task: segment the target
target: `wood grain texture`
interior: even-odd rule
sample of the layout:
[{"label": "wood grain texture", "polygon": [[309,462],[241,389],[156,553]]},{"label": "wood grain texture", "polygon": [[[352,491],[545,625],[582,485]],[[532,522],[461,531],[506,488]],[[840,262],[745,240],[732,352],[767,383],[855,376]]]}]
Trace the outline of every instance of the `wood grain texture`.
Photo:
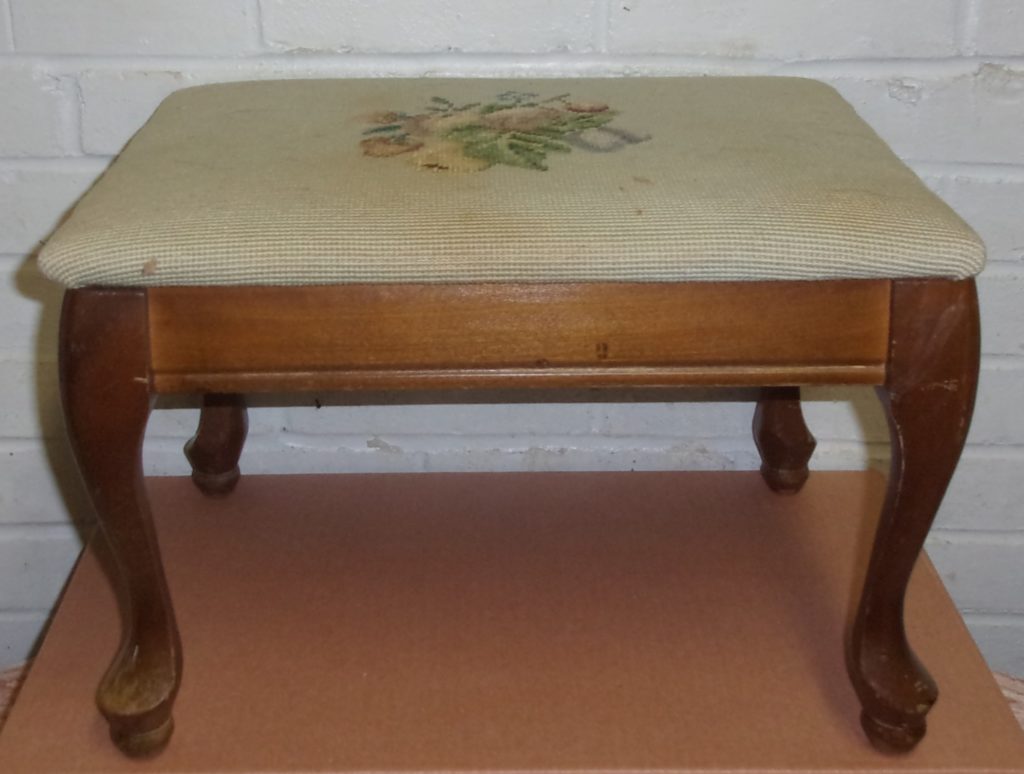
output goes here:
[{"label": "wood grain texture", "polygon": [[154,399],[149,383],[146,291],[129,289],[85,289],[66,292],[63,305],[59,357],[61,390],[69,440],[104,536],[117,565],[120,595],[125,605],[122,643],[97,691],[97,704],[109,723],[112,740],[129,756],[154,754],[167,744],[173,729],[171,710],[180,683],[182,663],[180,643],[143,479],[142,448],[145,429]]},{"label": "wood grain texture", "polygon": [[337,389],[409,389],[509,387],[664,386],[725,384],[882,383],[887,346],[889,281],[818,282],[405,285],[356,285],[321,287],[172,287],[150,289],[150,318],[154,388],[159,392]]},{"label": "wood grain texture", "polygon": [[980,351],[980,336],[977,295],[974,280],[904,280],[893,283],[891,336],[887,380],[878,392],[888,415],[892,442],[892,463],[888,489],[848,649],[848,670],[863,707],[862,724],[871,741],[883,750],[902,752],[912,749],[926,733],[925,717],[938,697],[936,684],[910,648],[904,626],[904,599],[909,578],[957,463],[968,432],[976,392]]}]

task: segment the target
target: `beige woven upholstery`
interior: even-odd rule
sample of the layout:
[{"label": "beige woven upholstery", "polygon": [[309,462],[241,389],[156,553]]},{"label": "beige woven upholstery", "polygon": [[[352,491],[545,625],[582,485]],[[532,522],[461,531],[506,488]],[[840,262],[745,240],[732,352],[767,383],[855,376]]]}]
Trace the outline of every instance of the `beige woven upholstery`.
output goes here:
[{"label": "beige woven upholstery", "polygon": [[178,92],[164,103],[46,246],[40,259],[44,272],[67,285],[323,284],[357,282],[597,281],[750,280],[972,275],[981,269],[985,252],[975,233],[914,176],[831,88],[802,78],[694,78],[507,81],[484,80],[335,80],[255,82],[199,87]]}]

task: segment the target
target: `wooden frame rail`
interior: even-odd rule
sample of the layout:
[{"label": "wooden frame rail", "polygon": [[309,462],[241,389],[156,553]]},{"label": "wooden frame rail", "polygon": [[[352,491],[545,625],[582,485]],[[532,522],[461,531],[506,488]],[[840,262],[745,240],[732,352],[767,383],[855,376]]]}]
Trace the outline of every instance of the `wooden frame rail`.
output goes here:
[{"label": "wooden frame rail", "polygon": [[311,287],[180,287],[148,289],[152,381],[155,392],[243,392],[336,389],[391,389],[805,384],[812,383],[882,384],[887,347],[890,282],[852,280],[831,282],[403,285],[354,285]]}]

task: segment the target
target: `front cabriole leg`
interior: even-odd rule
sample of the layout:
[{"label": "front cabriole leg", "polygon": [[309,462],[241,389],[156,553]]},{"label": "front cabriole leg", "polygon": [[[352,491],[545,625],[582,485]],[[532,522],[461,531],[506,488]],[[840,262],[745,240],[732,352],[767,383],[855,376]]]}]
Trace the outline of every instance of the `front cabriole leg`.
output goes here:
[{"label": "front cabriole leg", "polygon": [[926,716],[938,696],[936,685],[908,645],[904,627],[904,599],[908,580],[959,458],[967,433],[974,405],[979,363],[979,321],[975,281],[932,280],[901,280],[893,283],[890,339],[886,384],[878,390],[889,419],[892,448],[892,461],[889,485],[848,649],[848,671],[863,707],[862,726],[873,743],[885,751],[904,752],[913,748],[926,733]]},{"label": "front cabriole leg", "polygon": [[60,365],[62,398],[67,428],[77,463],[117,566],[121,597],[125,602],[122,644],[97,691],[98,706],[110,725],[111,738],[124,753],[134,756],[156,753],[167,744],[173,729],[171,710],[181,677],[181,648],[143,481],[142,442],[153,399],[149,382],[147,301],[144,289],[70,289],[65,296],[61,320]]}]

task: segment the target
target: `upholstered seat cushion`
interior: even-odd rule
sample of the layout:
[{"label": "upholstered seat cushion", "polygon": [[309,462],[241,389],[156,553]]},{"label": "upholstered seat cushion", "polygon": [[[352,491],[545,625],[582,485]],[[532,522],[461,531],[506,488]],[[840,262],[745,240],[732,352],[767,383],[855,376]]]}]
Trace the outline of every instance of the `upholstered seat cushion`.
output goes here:
[{"label": "upholstered seat cushion", "polygon": [[40,260],[46,274],[68,285],[324,284],[358,282],[601,281],[752,280],[972,275],[983,266],[984,249],[973,231],[914,176],[832,88],[805,78],[688,78],[539,80],[331,80],[236,83],[186,89],[169,97],[46,245]]}]

